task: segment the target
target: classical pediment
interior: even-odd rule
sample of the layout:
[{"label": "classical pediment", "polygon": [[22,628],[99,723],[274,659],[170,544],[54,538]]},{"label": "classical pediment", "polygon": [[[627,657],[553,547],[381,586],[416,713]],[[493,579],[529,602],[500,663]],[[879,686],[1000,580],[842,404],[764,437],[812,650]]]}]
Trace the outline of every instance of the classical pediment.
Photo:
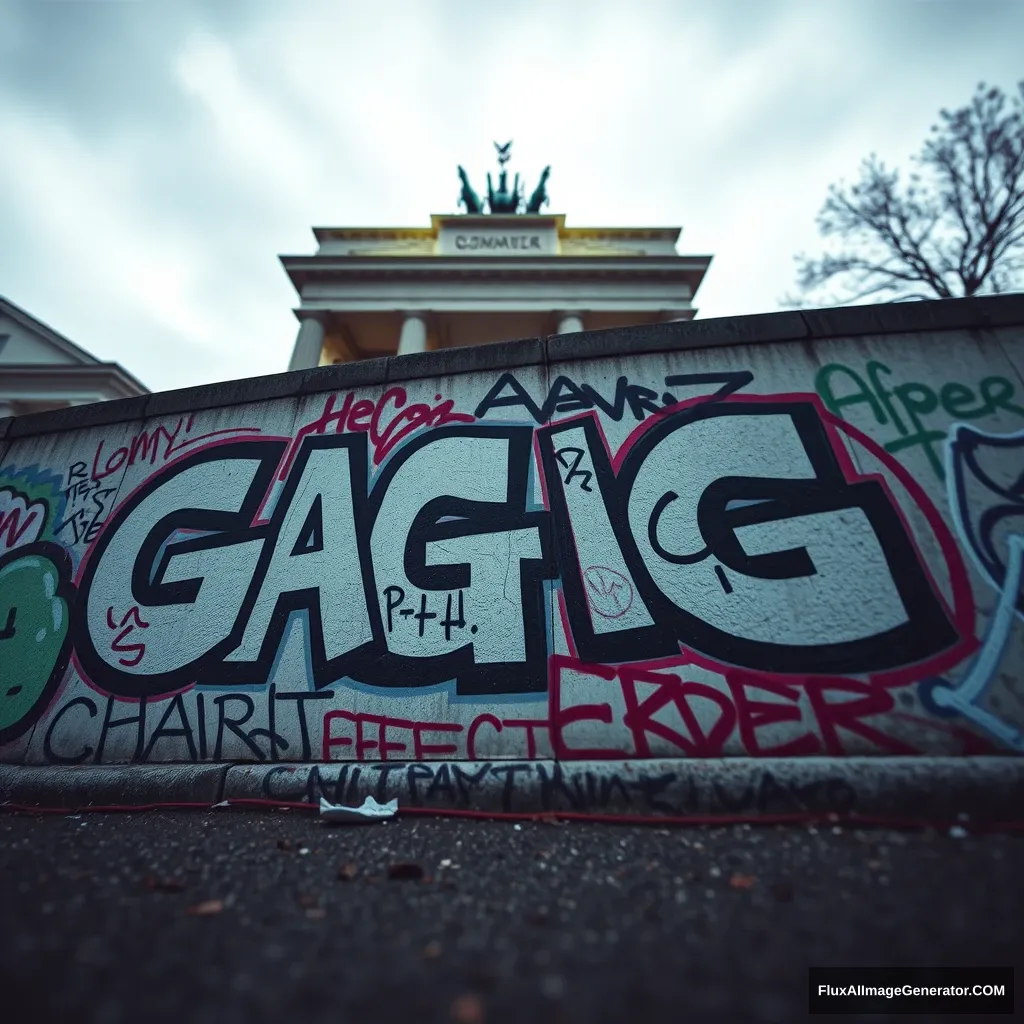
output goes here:
[{"label": "classical pediment", "polygon": [[22,309],[0,296],[0,364],[14,363],[22,365],[98,365],[101,361]]}]

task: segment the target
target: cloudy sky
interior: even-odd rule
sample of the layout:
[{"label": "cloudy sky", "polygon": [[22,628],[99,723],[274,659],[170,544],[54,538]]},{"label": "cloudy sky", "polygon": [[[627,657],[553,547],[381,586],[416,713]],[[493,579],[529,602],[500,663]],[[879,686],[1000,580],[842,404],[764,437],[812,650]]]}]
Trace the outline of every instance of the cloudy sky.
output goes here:
[{"label": "cloudy sky", "polygon": [[515,139],[511,168],[525,174],[529,188],[543,164],[551,163],[552,211],[566,213],[569,225],[682,225],[681,252],[715,255],[697,302],[701,318],[773,310],[794,282],[794,253],[817,248],[814,220],[830,182],[851,176],[869,151],[904,166],[943,106],[963,105],[980,79],[1010,89],[1024,74],[1024,0],[463,0],[0,0],[0,292],[98,356],[120,362],[153,390],[284,370],[294,341],[296,297],[276,255],[313,252],[312,225],[427,225],[429,213],[455,211],[460,162],[478,183],[493,165],[492,140]]}]

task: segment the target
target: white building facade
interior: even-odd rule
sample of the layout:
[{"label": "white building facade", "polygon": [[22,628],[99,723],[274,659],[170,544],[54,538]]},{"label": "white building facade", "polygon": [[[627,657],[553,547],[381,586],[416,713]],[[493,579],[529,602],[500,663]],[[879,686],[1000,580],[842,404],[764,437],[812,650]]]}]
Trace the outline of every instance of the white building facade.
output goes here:
[{"label": "white building facade", "polygon": [[711,256],[682,256],[676,251],[680,228],[567,227],[564,214],[474,213],[432,216],[429,228],[314,228],[318,251],[312,255],[280,257],[301,301],[294,311],[300,325],[289,368],[293,370],[360,359],[558,334],[694,318],[693,299],[710,264]]},{"label": "white building facade", "polygon": [[100,361],[80,347],[8,300],[0,296],[0,418],[147,394],[149,390],[117,363]]}]

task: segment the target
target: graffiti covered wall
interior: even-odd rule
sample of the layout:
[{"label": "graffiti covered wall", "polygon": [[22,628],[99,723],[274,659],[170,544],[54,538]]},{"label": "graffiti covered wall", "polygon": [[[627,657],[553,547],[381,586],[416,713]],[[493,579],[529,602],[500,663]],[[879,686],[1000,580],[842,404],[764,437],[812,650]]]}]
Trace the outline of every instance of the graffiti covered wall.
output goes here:
[{"label": "graffiti covered wall", "polygon": [[1015,753],[1024,752],[1024,596],[1024,330],[748,345],[568,362],[357,388],[12,440],[0,461],[0,758],[10,762],[69,764],[190,761],[404,761]]}]

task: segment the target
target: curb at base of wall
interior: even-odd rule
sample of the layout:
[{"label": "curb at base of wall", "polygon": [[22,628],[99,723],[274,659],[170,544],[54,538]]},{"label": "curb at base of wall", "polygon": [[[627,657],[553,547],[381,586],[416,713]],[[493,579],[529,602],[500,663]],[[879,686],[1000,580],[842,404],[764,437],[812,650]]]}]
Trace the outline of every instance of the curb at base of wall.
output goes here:
[{"label": "curb at base of wall", "polygon": [[630,816],[756,817],[764,815],[835,814],[867,818],[952,820],[963,814],[976,822],[1008,822],[1024,818],[1024,759],[1011,757],[855,757],[694,760],[683,759],[572,761],[458,761],[305,764],[50,766],[0,765],[0,804],[76,809],[92,806],[134,807],[166,803],[214,804],[235,799],[318,804],[321,796],[336,804],[357,805],[369,795],[380,801],[397,798],[400,808],[507,813],[582,813]]}]

